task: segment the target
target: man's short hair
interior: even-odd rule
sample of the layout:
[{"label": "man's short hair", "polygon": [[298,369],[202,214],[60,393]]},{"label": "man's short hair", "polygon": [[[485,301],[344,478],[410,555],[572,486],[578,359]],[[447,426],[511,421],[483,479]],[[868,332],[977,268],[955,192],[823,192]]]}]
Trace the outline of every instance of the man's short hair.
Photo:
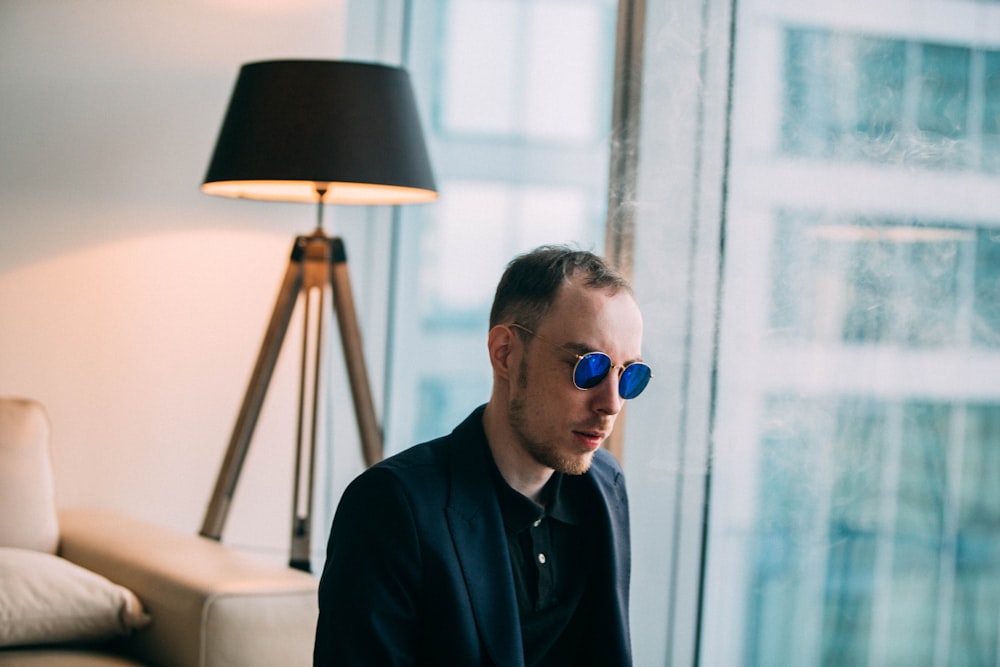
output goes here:
[{"label": "man's short hair", "polygon": [[502,323],[517,322],[529,328],[535,328],[554,303],[562,286],[571,278],[582,275],[584,286],[596,289],[605,289],[613,293],[623,291],[632,294],[632,289],[628,281],[601,258],[593,253],[561,245],[546,245],[518,256],[509,262],[497,286],[489,320],[490,328]]}]

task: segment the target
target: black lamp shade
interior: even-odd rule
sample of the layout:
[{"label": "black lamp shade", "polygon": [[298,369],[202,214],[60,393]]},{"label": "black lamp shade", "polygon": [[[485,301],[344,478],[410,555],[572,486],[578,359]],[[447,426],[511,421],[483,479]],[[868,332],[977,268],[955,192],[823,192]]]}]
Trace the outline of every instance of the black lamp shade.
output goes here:
[{"label": "black lamp shade", "polygon": [[426,202],[438,198],[408,73],[400,68],[377,64],[344,61],[282,60],[248,63],[241,68],[202,188],[206,194],[274,201],[317,202],[322,191],[324,202],[346,204],[394,204]]}]

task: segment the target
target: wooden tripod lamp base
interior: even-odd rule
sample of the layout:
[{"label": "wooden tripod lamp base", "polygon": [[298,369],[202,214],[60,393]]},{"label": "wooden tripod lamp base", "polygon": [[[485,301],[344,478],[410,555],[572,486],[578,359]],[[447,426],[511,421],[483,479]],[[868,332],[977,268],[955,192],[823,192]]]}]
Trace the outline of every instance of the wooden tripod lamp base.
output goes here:
[{"label": "wooden tripod lamp base", "polygon": [[[376,418],[362,347],[362,341],[353,299],[344,244],[340,237],[328,237],[319,227],[313,234],[296,238],[277,298],[204,520],[200,534],[216,540],[220,539],[251,440],[293,312],[302,296],[305,322],[298,410],[299,423],[296,456],[290,566],[306,571],[310,571],[311,522],[320,393],[320,353],[323,343],[322,316],[310,323],[310,301],[318,296],[321,304],[325,304],[325,288],[331,288],[334,316],[338,324],[365,464],[369,466],[383,458],[383,446],[381,429]],[[305,345],[311,336],[314,342],[311,392],[307,392],[308,359],[311,355]],[[308,430],[304,419],[309,412]]]}]

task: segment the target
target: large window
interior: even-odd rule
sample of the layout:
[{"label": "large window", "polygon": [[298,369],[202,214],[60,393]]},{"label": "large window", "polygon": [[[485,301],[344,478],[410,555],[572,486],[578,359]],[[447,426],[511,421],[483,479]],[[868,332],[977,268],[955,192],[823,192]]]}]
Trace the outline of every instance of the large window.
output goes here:
[{"label": "large window", "polygon": [[997,9],[964,2],[939,3],[931,15],[913,16],[903,1],[892,5],[899,13],[855,22],[834,12],[764,0],[742,6],[737,22],[725,245],[709,496],[700,646],[701,662],[713,665],[992,665],[1000,661],[1000,535],[1000,503],[991,479],[1000,473],[1000,290],[1000,213],[991,202],[1000,201],[995,104],[1000,32],[985,36],[978,21],[997,18]]},{"label": "large window", "polygon": [[791,154],[843,160],[860,159],[881,162],[894,161],[953,169],[962,168],[981,169],[996,172],[998,61],[1000,51],[957,44],[921,41],[910,38],[891,38],[819,28],[789,28],[784,32],[785,48],[782,147]]},{"label": "large window", "polygon": [[[657,374],[643,398],[628,406],[623,457],[631,496],[633,547],[632,627],[636,665],[996,665],[1000,659],[1000,342],[1000,3],[961,0],[826,3],[785,0],[645,1],[642,65],[629,75],[642,82],[637,182],[628,184],[636,217],[634,283],[645,317],[644,354]],[[506,259],[539,243],[568,241],[601,251],[604,238],[616,4],[610,0],[443,0],[405,3],[402,58],[415,76],[443,199],[431,209],[398,225],[386,419],[390,451],[441,434],[487,397],[490,379],[484,344],[490,294]]]}]

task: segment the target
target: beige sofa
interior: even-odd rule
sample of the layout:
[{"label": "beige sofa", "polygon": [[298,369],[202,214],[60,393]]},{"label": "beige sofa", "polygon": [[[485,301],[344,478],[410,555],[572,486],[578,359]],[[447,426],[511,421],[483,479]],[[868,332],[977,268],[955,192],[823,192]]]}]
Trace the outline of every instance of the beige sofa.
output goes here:
[{"label": "beige sofa", "polygon": [[32,400],[0,398],[0,667],[56,665],[63,667],[147,665],[169,667],[234,667],[310,665],[317,613],[316,579],[309,574],[257,560],[214,541],[156,526],[117,513],[77,510],[55,511],[48,455],[48,422],[43,406]]}]

